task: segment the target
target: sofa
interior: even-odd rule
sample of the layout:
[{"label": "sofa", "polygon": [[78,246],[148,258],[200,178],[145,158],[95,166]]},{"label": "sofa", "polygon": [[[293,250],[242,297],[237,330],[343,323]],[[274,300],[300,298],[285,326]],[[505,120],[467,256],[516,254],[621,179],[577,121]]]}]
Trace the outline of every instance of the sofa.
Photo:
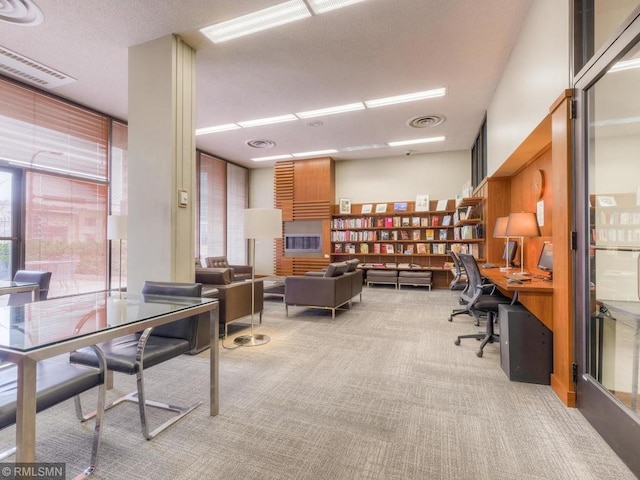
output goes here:
[{"label": "sofa", "polygon": [[[207,268],[197,267],[195,271],[195,283],[203,283],[203,296],[217,298],[219,302],[219,323],[226,339],[229,324],[251,314],[251,282],[243,280],[239,281],[233,281],[234,275],[231,268]],[[254,315],[259,313],[259,321],[262,322],[263,300],[263,279],[256,279],[254,290]],[[207,324],[207,339],[209,329]]]},{"label": "sofa", "polygon": [[[359,300],[362,301],[362,289],[364,281],[364,272],[356,267],[360,264],[360,260],[356,258],[345,261],[347,267],[344,273],[349,275],[352,280],[352,285],[351,300],[357,296],[359,296]],[[324,269],[320,271],[305,272],[305,276],[310,276],[323,277],[327,269]]]},{"label": "sofa", "polygon": [[247,280],[252,278],[252,267],[249,265],[230,265],[227,260],[226,256],[215,256],[213,257],[203,257],[200,262],[200,266],[196,261],[196,268],[200,267],[207,268],[215,268],[230,269],[231,279],[233,281]]},{"label": "sofa", "polygon": [[346,304],[350,304],[353,297],[362,294],[362,272],[353,267],[345,262],[335,262],[330,264],[324,272],[314,272],[299,276],[290,276],[285,278],[285,289],[284,300],[287,317],[289,312],[289,306],[301,306],[331,310],[333,319],[335,319],[335,311]]}]

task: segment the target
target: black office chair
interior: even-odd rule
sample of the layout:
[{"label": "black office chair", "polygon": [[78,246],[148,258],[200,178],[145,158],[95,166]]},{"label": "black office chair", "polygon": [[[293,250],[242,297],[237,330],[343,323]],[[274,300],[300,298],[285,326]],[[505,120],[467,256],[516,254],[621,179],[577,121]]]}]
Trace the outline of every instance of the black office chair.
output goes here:
[{"label": "black office chair", "polygon": [[[99,368],[90,367],[71,363],[60,357],[54,359],[37,362],[36,391],[36,411],[39,412],[71,398],[78,398],[78,395],[97,386],[98,390],[98,397],[91,455],[90,464],[77,478],[84,478],[93,473],[97,466],[98,449],[100,444],[106,392],[105,383],[105,369],[106,361],[101,351],[95,347],[90,347],[96,357]],[[0,430],[16,423],[17,398],[17,366],[12,364],[3,366],[0,370]],[[14,447],[0,454],[0,461],[16,453],[16,448]]]},{"label": "black office chair", "polygon": [[[39,300],[45,300],[47,299],[52,272],[47,271],[25,270],[18,270],[12,280],[16,282],[37,283],[39,286]],[[33,301],[33,297],[31,292],[21,292],[17,293],[10,293],[7,304],[11,306],[17,306]]]},{"label": "black office chair", "polygon": [[452,290],[464,290],[467,288],[468,284],[465,271],[463,266],[456,253],[451,250],[447,250],[447,253],[451,256],[454,266],[454,277],[450,283],[448,287]]},{"label": "black office chair", "polygon": [[[107,369],[131,375],[135,374],[137,378],[137,390],[118,399],[106,406],[105,411],[124,401],[130,401],[139,404],[141,427],[144,436],[148,441],[199,406],[201,402],[188,407],[182,407],[145,399],[143,369],[147,369],[195,349],[197,332],[197,315],[161,326],[148,328],[144,332],[128,335],[99,345],[106,357]],[[145,295],[159,295],[193,297],[201,297],[202,283],[151,282],[146,281],[141,292]],[[178,413],[149,433],[147,421],[146,405]],[[96,355],[90,350],[85,348],[71,353],[70,361],[92,366],[96,364]],[[93,417],[93,413],[82,416],[83,421]]]},{"label": "black office chair", "polygon": [[498,308],[499,304],[507,304],[511,303],[511,299],[494,290],[492,294],[485,293],[486,289],[490,284],[484,283],[483,279],[475,259],[472,255],[460,253],[459,257],[466,271],[469,284],[469,295],[473,295],[467,306],[470,312],[478,319],[481,315],[486,317],[486,331],[483,333],[464,335],[458,336],[454,343],[459,346],[462,338],[473,338],[478,340],[482,340],[480,347],[476,354],[479,358],[483,356],[483,350],[486,344],[499,341],[499,335],[495,333],[494,328],[495,317],[497,316]]}]

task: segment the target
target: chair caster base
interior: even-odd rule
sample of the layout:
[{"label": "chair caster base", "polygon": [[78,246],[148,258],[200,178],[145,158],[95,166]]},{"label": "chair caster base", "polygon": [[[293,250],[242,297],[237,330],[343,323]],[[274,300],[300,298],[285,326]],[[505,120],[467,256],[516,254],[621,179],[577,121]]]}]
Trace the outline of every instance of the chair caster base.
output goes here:
[{"label": "chair caster base", "polygon": [[477,357],[481,357],[479,358],[483,357],[483,351],[481,350],[477,352],[476,353]]},{"label": "chair caster base", "polygon": [[456,339],[454,342],[454,344],[459,346],[461,343],[460,339]]},{"label": "chair caster base", "polygon": [[453,318],[451,315],[448,319],[449,322],[452,322]]}]

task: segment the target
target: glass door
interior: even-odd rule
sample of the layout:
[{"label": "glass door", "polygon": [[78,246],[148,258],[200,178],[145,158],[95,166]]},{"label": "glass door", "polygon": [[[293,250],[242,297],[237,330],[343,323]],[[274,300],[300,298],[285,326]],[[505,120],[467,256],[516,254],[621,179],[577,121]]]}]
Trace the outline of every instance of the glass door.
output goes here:
[{"label": "glass door", "polygon": [[578,408],[636,474],[640,474],[640,460],[637,454],[640,443],[640,415],[638,400],[640,341],[640,67],[640,19],[636,19],[620,36],[577,84],[578,114],[576,125],[576,156],[578,209],[578,257],[577,290],[582,292],[576,307],[578,382]]},{"label": "glass door", "polygon": [[20,243],[19,239],[20,225],[20,215],[21,209],[19,204],[21,196],[19,195],[21,179],[21,170],[4,168],[0,167],[0,280],[10,280],[17,269],[19,264],[19,259]]}]

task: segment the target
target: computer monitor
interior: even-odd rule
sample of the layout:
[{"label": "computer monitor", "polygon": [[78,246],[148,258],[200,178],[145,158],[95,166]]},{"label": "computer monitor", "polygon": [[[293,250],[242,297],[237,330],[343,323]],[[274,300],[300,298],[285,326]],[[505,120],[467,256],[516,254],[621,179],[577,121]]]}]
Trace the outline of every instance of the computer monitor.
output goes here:
[{"label": "computer monitor", "polygon": [[537,268],[545,272],[549,272],[549,277],[551,280],[553,268],[553,244],[550,242],[545,242],[543,245],[538,262]]},{"label": "computer monitor", "polygon": [[506,261],[508,265],[512,266],[517,253],[518,243],[516,240],[509,240],[507,244],[505,244],[505,248],[504,250],[502,259]]}]

